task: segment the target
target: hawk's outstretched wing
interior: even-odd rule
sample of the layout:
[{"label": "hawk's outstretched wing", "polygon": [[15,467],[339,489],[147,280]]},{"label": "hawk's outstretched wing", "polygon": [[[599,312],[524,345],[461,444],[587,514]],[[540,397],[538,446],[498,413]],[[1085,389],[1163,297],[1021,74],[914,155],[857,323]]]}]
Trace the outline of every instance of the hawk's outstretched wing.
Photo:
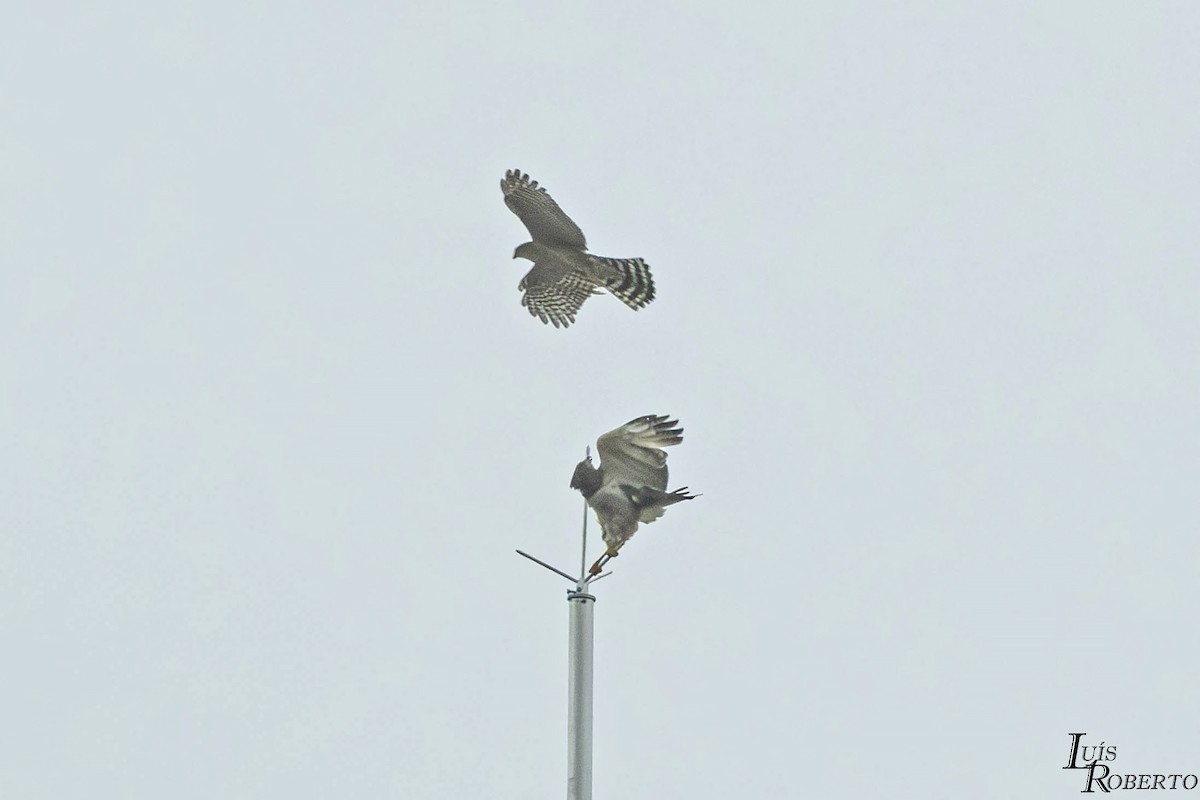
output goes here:
[{"label": "hawk's outstretched wing", "polygon": [[634,419],[622,426],[599,437],[597,445],[605,485],[624,484],[636,487],[649,487],[664,492],[668,484],[667,453],[661,448],[682,443],[682,428],[678,427],[678,420],[673,420],[664,415],[648,415]]},{"label": "hawk's outstretched wing", "polygon": [[587,247],[585,237],[581,230],[562,210],[546,191],[527,175],[518,170],[508,170],[500,184],[506,204],[521,220],[535,242],[549,245],[562,246],[583,250]]},{"label": "hawk's outstretched wing", "polygon": [[566,327],[575,322],[575,316],[586,299],[598,292],[595,285],[577,273],[566,272],[555,282],[533,282],[529,280],[536,268],[520,282],[519,289],[523,291],[521,304],[528,308],[530,314],[552,324],[556,327]]}]

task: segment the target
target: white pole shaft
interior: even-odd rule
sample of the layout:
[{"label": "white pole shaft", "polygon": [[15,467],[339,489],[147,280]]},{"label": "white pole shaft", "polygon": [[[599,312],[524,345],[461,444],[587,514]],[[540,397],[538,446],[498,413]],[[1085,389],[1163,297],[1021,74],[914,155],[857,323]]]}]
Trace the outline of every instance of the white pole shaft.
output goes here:
[{"label": "white pole shaft", "polygon": [[570,610],[568,710],[568,800],[592,800],[592,723],[593,701],[593,624],[594,596],[581,591],[568,592]]}]

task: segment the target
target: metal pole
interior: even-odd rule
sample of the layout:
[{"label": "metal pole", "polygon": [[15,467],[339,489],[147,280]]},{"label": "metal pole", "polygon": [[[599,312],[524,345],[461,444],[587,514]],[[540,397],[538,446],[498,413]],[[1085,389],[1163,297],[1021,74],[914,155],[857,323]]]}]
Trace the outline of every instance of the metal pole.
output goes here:
[{"label": "metal pole", "polygon": [[587,591],[589,583],[607,576],[612,573],[589,575],[586,571],[587,551],[587,522],[588,506],[585,499],[582,532],[581,557],[581,572],[578,578],[518,549],[518,554],[571,581],[575,588],[567,593],[569,608],[568,683],[568,800],[592,800],[592,742],[594,630],[593,619],[595,597]]},{"label": "metal pole", "polygon": [[593,694],[593,616],[595,597],[585,592],[581,583],[574,591],[567,592],[570,609],[569,638],[568,733],[568,800],[592,800],[592,728]]}]

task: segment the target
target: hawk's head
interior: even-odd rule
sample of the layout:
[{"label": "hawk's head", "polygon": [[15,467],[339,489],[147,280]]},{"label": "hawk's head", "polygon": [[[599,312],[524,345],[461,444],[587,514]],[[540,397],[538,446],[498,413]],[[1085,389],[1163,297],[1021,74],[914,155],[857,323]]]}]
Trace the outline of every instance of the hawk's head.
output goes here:
[{"label": "hawk's head", "polygon": [[532,262],[537,260],[539,252],[539,247],[537,243],[530,241],[522,244],[517,247],[514,252],[513,259],[524,258]]},{"label": "hawk's head", "polygon": [[579,490],[585,498],[590,498],[600,488],[602,481],[600,471],[593,467],[589,449],[587,457],[576,466],[570,484],[570,488]]}]

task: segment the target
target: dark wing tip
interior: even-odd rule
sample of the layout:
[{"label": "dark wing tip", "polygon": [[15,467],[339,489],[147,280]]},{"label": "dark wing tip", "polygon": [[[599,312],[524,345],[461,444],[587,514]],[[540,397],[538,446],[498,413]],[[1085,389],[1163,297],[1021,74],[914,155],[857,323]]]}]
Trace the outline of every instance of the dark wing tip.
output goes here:
[{"label": "dark wing tip", "polygon": [[537,180],[532,180],[530,176],[519,169],[510,169],[506,171],[504,179],[500,183],[502,190],[507,194],[514,190],[523,186],[527,186],[532,189],[545,190],[539,189]]}]

